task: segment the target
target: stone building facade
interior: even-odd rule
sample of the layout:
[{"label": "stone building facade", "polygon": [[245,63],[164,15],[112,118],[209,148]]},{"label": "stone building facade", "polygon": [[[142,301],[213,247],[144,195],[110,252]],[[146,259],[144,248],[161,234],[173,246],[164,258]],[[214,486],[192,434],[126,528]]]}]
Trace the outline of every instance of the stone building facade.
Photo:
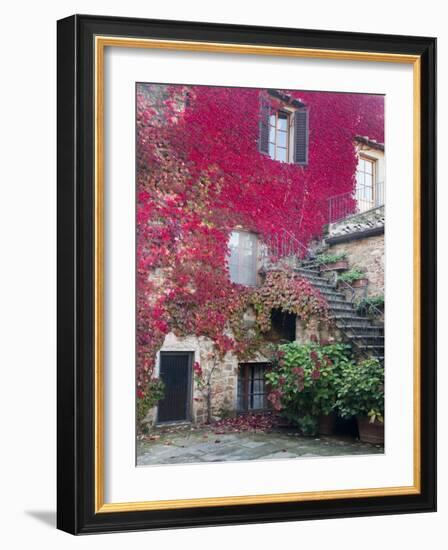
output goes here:
[{"label": "stone building facade", "polygon": [[[269,354],[267,350],[270,343],[285,342],[284,335],[277,332],[274,327],[266,336],[265,340],[266,348],[262,347],[256,355],[247,361],[241,362],[235,353],[229,351],[217,364],[213,353],[214,343],[206,337],[191,335],[180,338],[171,332],[167,334],[156,359],[155,377],[161,376],[161,369],[164,358],[174,355],[188,355],[190,375],[188,381],[186,411],[184,422],[203,423],[209,421],[208,404],[208,388],[198,383],[194,373],[193,364],[200,368],[202,374],[201,379],[210,383],[210,403],[211,421],[235,415],[239,412],[247,412],[242,409],[243,400],[242,395],[244,391],[242,379],[244,369],[254,371],[266,368],[269,364]],[[294,333],[289,339],[304,343],[309,341],[312,336],[327,338],[331,336],[338,338],[336,330],[331,333],[321,327],[317,320],[312,319],[306,323],[294,317],[292,324]],[[149,411],[146,420],[149,427],[161,422],[158,405],[156,406]],[[260,411],[269,407],[266,396],[260,399]]]},{"label": "stone building facade", "polygon": [[350,266],[358,268],[364,272],[368,281],[365,293],[367,297],[380,295],[384,295],[385,244],[384,231],[384,206],[383,206],[343,221],[330,228],[328,236],[325,240],[329,254],[337,254],[345,253]]},{"label": "stone building facade", "polygon": [[[179,393],[183,408],[179,413],[179,418],[164,416],[161,403],[150,410],[146,418],[149,427],[166,422],[182,422],[201,423],[234,415],[240,412],[247,412],[247,384],[250,380],[253,404],[250,410],[265,410],[268,406],[262,373],[269,365],[268,344],[289,341],[308,342],[312,337],[340,339],[340,333],[337,328],[323,328],[315,318],[306,323],[292,315],[287,319],[286,333],[276,330],[275,324],[270,332],[264,335],[266,350],[262,346],[257,354],[248,361],[242,362],[235,353],[229,352],[217,363],[213,341],[206,337],[194,335],[180,337],[171,332],[166,335],[162,346],[157,354],[154,375],[163,379],[172,370],[177,369],[185,373]],[[384,228],[385,224],[384,201],[384,147],[365,138],[357,138],[356,148],[364,163],[372,162],[372,174],[363,166],[376,189],[362,191],[359,211],[329,223],[327,235],[317,248],[329,254],[345,254],[351,268],[358,268],[364,272],[368,281],[368,286],[360,291],[358,297],[384,295]],[[233,252],[237,254],[240,246],[253,251],[256,256],[264,255],[263,244],[258,242],[255,236],[236,227],[234,238],[238,232],[240,241],[231,242],[230,274],[234,269],[237,276],[238,261],[233,262]],[[170,274],[157,269],[150,279],[162,289],[164,280]],[[243,317],[248,331],[255,322],[254,312],[248,309]],[[249,278],[234,282],[242,284],[252,284]],[[259,284],[260,274],[257,270],[254,276],[255,284]],[[198,370],[202,381],[198,381]]]},{"label": "stone building facade", "polygon": [[[357,268],[364,272],[368,281],[368,285],[360,294],[365,297],[384,295],[385,243],[385,177],[386,173],[384,149],[384,145],[370,140],[359,136],[354,140],[359,160],[355,193],[347,197],[339,197],[334,208],[335,217],[340,219],[331,220],[324,242],[327,254],[336,255],[344,253],[349,264],[350,268]],[[344,215],[346,204],[353,210],[353,197],[357,202],[356,212]]]}]

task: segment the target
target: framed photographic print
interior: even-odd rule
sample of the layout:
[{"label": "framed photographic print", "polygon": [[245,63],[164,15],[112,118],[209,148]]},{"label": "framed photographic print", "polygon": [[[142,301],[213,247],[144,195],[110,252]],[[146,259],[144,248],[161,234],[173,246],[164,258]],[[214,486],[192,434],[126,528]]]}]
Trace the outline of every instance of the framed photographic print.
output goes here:
[{"label": "framed photographic print", "polygon": [[436,498],[435,400],[436,268],[435,245],[435,38],[429,38],[75,15],[58,22],[58,527],[73,534],[434,511]]}]

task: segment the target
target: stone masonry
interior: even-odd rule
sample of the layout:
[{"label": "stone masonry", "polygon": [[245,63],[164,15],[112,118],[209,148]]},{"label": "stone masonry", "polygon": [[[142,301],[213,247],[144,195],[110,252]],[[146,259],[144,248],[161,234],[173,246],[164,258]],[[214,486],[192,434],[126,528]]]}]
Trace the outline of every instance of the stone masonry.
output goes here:
[{"label": "stone masonry", "polygon": [[325,252],[331,255],[345,253],[350,269],[358,268],[364,271],[369,281],[367,289],[362,294],[366,296],[384,295],[384,259],[385,251],[384,244],[385,210],[383,205],[358,214],[349,216],[330,225],[324,241]]},{"label": "stone masonry", "polygon": [[379,295],[384,294],[384,234],[348,241],[330,246],[328,253],[333,254],[346,253],[346,257],[351,268],[357,267],[364,270],[369,281],[367,289],[367,296]]},{"label": "stone masonry", "polygon": [[[164,343],[160,351],[185,351],[193,354],[193,361],[198,363],[203,373],[203,380],[210,380],[212,388],[212,411],[213,417],[221,417],[236,409],[237,395],[237,384],[238,362],[236,356],[229,352],[216,366],[213,351],[213,343],[209,338],[192,335],[184,337],[177,337],[173,332],[166,335]],[[190,413],[192,422],[197,423],[205,422],[207,418],[207,394],[206,390],[201,391],[196,381],[192,378],[191,385],[191,406]],[[157,406],[149,411],[146,419],[149,425],[153,425],[157,420]],[[155,374],[159,375],[160,354],[157,355]]]},{"label": "stone masonry", "polygon": [[[192,335],[178,338],[174,333],[170,332],[166,336],[160,352],[182,351],[193,353],[193,361],[198,363],[203,373],[202,379],[211,383],[211,399],[212,419],[218,419],[236,414],[237,410],[238,372],[239,360],[235,353],[229,352],[220,360],[216,360],[213,351],[214,347],[213,343],[209,338]],[[191,384],[190,418],[192,423],[204,423],[207,419],[207,390],[201,390],[197,381],[193,378]],[[311,320],[306,324],[298,319],[296,323],[296,340],[300,342],[308,342],[313,335],[328,338],[328,333],[315,321]],[[157,406],[148,412],[146,419],[149,428],[157,423]],[[259,351],[253,358],[245,363],[264,363],[269,362],[268,357]],[[159,376],[160,353],[156,357],[155,375]],[[251,312],[247,311],[247,316],[251,318]],[[266,339],[266,344],[270,343]]]},{"label": "stone masonry", "polygon": [[[236,414],[238,398],[238,380],[239,358],[233,353],[229,352],[221,359],[216,359],[214,352],[214,344],[209,338],[193,335],[179,337],[171,332],[166,336],[163,344],[156,358],[155,376],[159,376],[160,352],[169,352],[178,351],[191,353],[193,361],[199,364],[203,374],[202,381],[211,383],[211,404],[212,420]],[[345,252],[351,268],[358,267],[365,271],[369,282],[366,295],[384,294],[384,233],[360,239],[358,223],[356,227],[358,234],[354,240],[349,234],[343,237],[344,241],[336,244],[327,243],[327,253],[334,254]],[[314,319],[305,324],[301,319],[295,319],[295,340],[301,343],[309,341],[312,336],[329,339],[340,340],[340,333],[336,326],[329,331]],[[202,389],[192,375],[190,399],[190,422],[200,424],[207,421],[207,389]],[[249,307],[244,316],[244,324],[247,330],[252,330],[256,321],[255,312]],[[156,287],[163,288],[164,279],[170,274],[157,269],[151,277]],[[264,336],[265,344],[280,342],[284,335],[276,334],[274,328]],[[157,406],[149,411],[146,419],[149,427],[157,424]],[[262,350],[248,362],[259,363],[269,362],[267,352]],[[228,336],[233,337],[229,331]]]}]

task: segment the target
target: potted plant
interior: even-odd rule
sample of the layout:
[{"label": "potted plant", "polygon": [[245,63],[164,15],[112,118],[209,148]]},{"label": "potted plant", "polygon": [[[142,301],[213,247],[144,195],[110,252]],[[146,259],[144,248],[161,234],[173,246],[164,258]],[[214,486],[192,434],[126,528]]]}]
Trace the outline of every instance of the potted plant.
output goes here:
[{"label": "potted plant", "polygon": [[380,444],[384,443],[384,366],[376,359],[367,359],[357,364],[345,362],[341,367],[341,373],[337,383],[337,397],[336,406],[341,417],[345,418],[356,417],[359,431],[360,440],[369,443]]},{"label": "potted plant", "polygon": [[343,271],[348,269],[348,263],[346,259],[346,253],[344,252],[339,254],[321,254],[316,257],[316,262],[319,266],[321,271]]},{"label": "potted plant", "polygon": [[334,417],[333,412],[337,397],[336,387],[342,364],[348,361],[349,346],[340,343],[334,344],[320,344],[316,341],[303,344],[295,342],[280,346],[272,362],[272,369],[265,375],[270,388],[268,397],[273,407],[282,417],[286,418],[293,424],[299,427],[304,435],[331,434],[334,428]]},{"label": "potted plant", "polygon": [[350,270],[345,272],[338,276],[338,281],[342,281],[347,283],[351,285],[351,286],[355,288],[360,288],[368,286],[368,279],[365,275],[364,271],[363,271],[358,268],[353,268]]}]

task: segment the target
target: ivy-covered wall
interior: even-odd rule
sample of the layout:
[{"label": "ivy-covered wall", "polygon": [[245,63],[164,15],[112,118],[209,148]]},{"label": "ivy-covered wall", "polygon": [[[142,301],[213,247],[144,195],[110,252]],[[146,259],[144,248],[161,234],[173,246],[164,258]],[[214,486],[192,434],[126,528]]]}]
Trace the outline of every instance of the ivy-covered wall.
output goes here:
[{"label": "ivy-covered wall", "polygon": [[[268,329],[270,308],[280,307],[278,301],[282,295],[295,302],[294,308],[304,319],[325,314],[325,303],[307,285],[292,278],[272,279],[258,290],[230,283],[227,263],[229,233],[238,226],[258,234],[260,240],[268,240],[288,230],[302,245],[320,235],[327,220],[327,198],[353,189],[356,160],[353,137],[361,134],[383,142],[384,102],[381,96],[290,91],[286,93],[304,103],[309,111],[309,158],[306,166],[276,161],[258,151],[260,101],[267,96],[267,90],[192,86],[160,86],[141,84],[137,91],[137,398],[144,399],[149,382],[156,374],[154,370],[157,353],[169,332],[179,338],[193,335],[211,340],[214,361],[219,361],[230,352],[242,359],[255,354],[263,332]],[[257,331],[242,331],[241,317],[251,303],[257,304]],[[278,100],[269,96],[273,108],[281,107]]]}]

